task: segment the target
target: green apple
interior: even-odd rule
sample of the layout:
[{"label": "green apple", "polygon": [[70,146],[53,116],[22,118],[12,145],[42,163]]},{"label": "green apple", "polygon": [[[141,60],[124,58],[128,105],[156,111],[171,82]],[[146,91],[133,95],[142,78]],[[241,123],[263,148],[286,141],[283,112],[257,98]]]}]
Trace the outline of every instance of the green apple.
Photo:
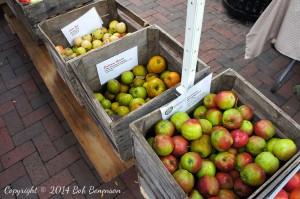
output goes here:
[{"label": "green apple", "polygon": [[119,22],[116,20],[114,20],[109,23],[109,28],[113,33],[116,32],[117,32],[116,27]]},{"label": "green apple", "polygon": [[104,34],[102,30],[99,28],[97,29],[96,29],[92,32],[92,36],[94,40],[98,40],[102,39]]},{"label": "green apple", "polygon": [[83,40],[81,43],[81,47],[85,48],[86,50],[87,51],[91,49],[92,49],[92,43],[88,40]]},{"label": "green apple", "polygon": [[128,85],[129,84],[133,81],[134,77],[134,74],[130,71],[126,71],[122,73],[121,76],[121,82]]},{"label": "green apple", "polygon": [[124,94],[126,95],[122,95],[119,99],[119,102],[120,106],[127,106],[128,107],[130,102],[133,98],[132,95],[128,94]]},{"label": "green apple", "polygon": [[91,42],[92,42],[92,38],[93,39],[91,35],[92,34],[87,34],[82,37],[83,40],[87,40]]},{"label": "green apple", "polygon": [[100,102],[106,98],[100,93],[94,93],[95,98]]},{"label": "green apple", "polygon": [[112,101],[115,99],[116,95],[117,94],[113,94],[106,90],[104,93],[104,97],[109,100]]},{"label": "green apple", "polygon": [[111,105],[111,109],[114,113],[116,110],[119,106],[119,102],[113,102]]},{"label": "green apple", "polygon": [[166,87],[164,83],[161,79],[157,78],[155,78],[148,81],[147,88],[147,93],[149,97],[155,97],[163,93],[166,89]]},{"label": "green apple", "polygon": [[76,54],[81,55],[86,53],[86,49],[83,47],[78,47],[76,50]]},{"label": "green apple", "polygon": [[139,65],[135,66],[132,70],[133,74],[136,76],[141,76],[146,77],[147,73],[148,73],[146,67],[142,65]]},{"label": "green apple", "polygon": [[111,107],[111,101],[107,99],[105,99],[101,101],[101,104],[104,109],[110,109]]},{"label": "green apple", "polygon": [[103,36],[102,41],[103,39],[103,41],[108,39],[113,35],[109,33],[105,33]]},{"label": "green apple", "polygon": [[184,122],[190,119],[189,115],[187,113],[183,112],[178,112],[174,113],[171,117],[170,121],[175,125],[176,130],[180,133],[181,133],[181,128]]},{"label": "green apple", "polygon": [[121,92],[119,93],[118,93],[115,99],[115,101],[119,102],[120,97],[126,94],[126,93]]},{"label": "green apple", "polygon": [[113,94],[117,94],[120,90],[120,85],[119,81],[115,79],[112,79],[108,81],[107,85],[107,89],[109,92]]},{"label": "green apple", "polygon": [[128,114],[129,112],[129,108],[125,106],[119,106],[115,111],[115,113],[121,116],[124,116]]},{"label": "green apple", "polygon": [[102,46],[102,41],[100,40],[93,40],[92,44],[92,48],[95,49],[101,46]]},{"label": "green apple", "polygon": [[132,94],[133,98],[141,98],[146,99],[147,97],[147,90],[143,87],[135,87],[133,88],[132,89]]}]

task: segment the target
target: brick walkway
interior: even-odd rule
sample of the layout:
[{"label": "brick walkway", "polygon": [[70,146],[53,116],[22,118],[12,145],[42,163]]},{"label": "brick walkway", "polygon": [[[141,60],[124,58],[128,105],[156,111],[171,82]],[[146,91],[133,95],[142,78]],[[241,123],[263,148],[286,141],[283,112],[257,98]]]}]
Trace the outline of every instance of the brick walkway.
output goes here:
[{"label": "brick walkway", "polygon": [[[66,194],[54,195],[38,193],[29,195],[21,194],[17,197],[4,193],[4,189],[9,186],[15,189],[46,186],[49,190],[52,186],[64,186],[73,188],[77,186],[81,188],[92,186],[98,189],[113,189],[120,190],[122,194],[104,194],[104,198],[142,198],[137,183],[137,175],[134,167],[109,182],[104,183],[88,159],[85,153],[76,139],[24,49],[19,39],[11,33],[1,12],[0,25],[0,166],[0,198],[75,198],[99,198],[97,194],[80,194],[76,195]],[[290,59],[282,55],[267,45],[263,52],[258,58],[250,60],[244,60],[245,36],[253,24],[238,21],[229,17],[222,5],[220,0],[207,0],[206,2],[199,57],[210,66],[214,73],[218,73],[227,68],[235,69],[272,101],[279,106],[298,123],[300,123],[300,102],[293,92],[292,87],[300,82],[300,66],[299,62],[289,74],[286,83],[273,95],[270,90],[283,69],[289,63]],[[120,0],[121,3],[138,14],[148,22],[158,24],[183,44],[184,38],[186,7],[186,1],[180,0]]]}]

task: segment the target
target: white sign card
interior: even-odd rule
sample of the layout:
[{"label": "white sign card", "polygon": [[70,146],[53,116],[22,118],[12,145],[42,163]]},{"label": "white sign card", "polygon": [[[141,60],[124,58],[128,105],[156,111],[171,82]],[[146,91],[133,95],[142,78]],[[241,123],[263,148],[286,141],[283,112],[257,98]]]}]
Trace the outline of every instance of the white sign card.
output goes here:
[{"label": "white sign card", "polygon": [[211,84],[212,78],[212,73],[211,73],[192,87],[186,92],[181,95],[170,103],[160,109],[161,113],[163,119],[168,119],[175,113],[181,111],[185,112],[186,111],[204,98],[204,96],[210,93]]},{"label": "white sign card", "polygon": [[119,54],[109,59],[97,64],[96,66],[101,85],[105,84],[108,81],[117,77],[126,71],[131,70],[134,66],[138,65],[138,49],[136,45],[135,47],[134,47]]},{"label": "white sign card", "polygon": [[90,34],[93,32],[92,31],[98,28],[102,27],[103,22],[96,9],[93,7],[87,12],[83,15],[68,25],[61,29],[61,30],[72,47],[74,38],[84,36],[82,35]]}]

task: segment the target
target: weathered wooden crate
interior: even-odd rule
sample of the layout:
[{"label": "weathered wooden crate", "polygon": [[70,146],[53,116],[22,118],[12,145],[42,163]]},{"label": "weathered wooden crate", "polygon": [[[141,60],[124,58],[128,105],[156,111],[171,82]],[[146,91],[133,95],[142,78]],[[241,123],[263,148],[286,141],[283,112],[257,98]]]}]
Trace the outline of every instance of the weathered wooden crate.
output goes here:
[{"label": "weathered wooden crate", "polygon": [[105,52],[108,45],[102,47],[97,49],[92,50],[83,55],[74,58],[69,60],[65,60],[58,52],[55,47],[58,45],[65,47],[69,46],[69,44],[62,32],[61,29],[72,22],[92,8],[95,7],[104,24],[103,26],[107,27],[110,21],[115,19],[119,21],[123,21],[127,26],[128,32],[133,32],[139,29],[148,25],[145,21],[140,18],[135,14],[123,6],[118,2],[114,0],[99,0],[95,2],[81,7],[39,23],[38,26],[46,46],[52,59],[56,66],[57,70],[64,81],[67,84],[74,95],[79,101],[82,106],[82,103],[77,96],[81,94],[78,93],[77,84],[74,84],[74,76],[70,68],[68,63],[78,60],[85,56],[89,56],[95,52]]},{"label": "weathered wooden crate", "polygon": [[7,0],[6,2],[12,10],[16,16],[22,23],[28,31],[30,34],[35,40],[42,39],[40,32],[37,26],[38,23],[45,20],[70,10],[78,6],[82,6],[82,5],[92,1],[93,0],[44,0],[40,2],[34,4],[30,4],[26,5],[21,3],[17,0]]},{"label": "weathered wooden crate", "polygon": [[[105,51],[98,50],[79,59],[73,60],[69,63],[78,81],[81,85],[82,92],[80,93],[86,98],[82,100],[86,108],[94,118],[95,122],[103,128],[103,132],[116,150],[122,160],[126,160],[132,157],[132,144],[129,129],[129,124],[135,120],[171,101],[176,98],[175,87],[170,88],[160,95],[154,98],[138,109],[121,118],[110,117],[102,107],[96,98],[94,97],[93,92],[99,92],[106,88],[106,84],[100,86],[100,83],[96,67],[97,64],[108,59],[133,47],[137,46],[138,50],[138,60],[139,64],[146,65],[151,57],[155,55],[161,55],[168,61],[168,70],[175,71],[181,74],[182,68],[183,50],[183,46],[172,38],[172,37],[156,25],[152,25],[137,31],[131,35],[127,36],[122,39],[110,44],[105,47]],[[199,60],[198,63],[197,70],[196,81],[200,80],[209,70],[208,66]]]},{"label": "weathered wooden crate", "polygon": [[[136,121],[130,124],[130,130],[133,138],[133,142],[135,166],[138,172],[141,186],[144,185],[143,190],[148,191],[147,195],[157,198],[188,198],[158,157],[148,143],[145,137],[147,133],[153,129],[156,122],[162,119],[161,115],[159,110],[155,110]],[[276,127],[276,136],[279,137],[293,139],[298,148],[298,154],[300,148],[300,125],[298,124],[273,103],[269,100],[237,73],[231,69],[229,69],[213,78],[211,87],[211,91],[216,93],[222,90],[233,90],[237,92],[240,104],[248,104],[254,108],[255,118],[254,116],[254,121],[261,119],[267,119],[273,122]],[[252,194],[249,198],[260,198],[259,193],[270,186],[272,186],[273,181],[277,179],[295,160],[297,154],[288,161],[272,176]],[[200,102],[186,112],[191,113],[195,107],[199,106]]]}]

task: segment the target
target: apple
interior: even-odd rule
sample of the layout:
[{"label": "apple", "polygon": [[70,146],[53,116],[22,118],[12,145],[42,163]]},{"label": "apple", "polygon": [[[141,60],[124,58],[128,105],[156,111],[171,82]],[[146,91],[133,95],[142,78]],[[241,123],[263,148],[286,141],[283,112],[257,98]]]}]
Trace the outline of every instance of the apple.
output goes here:
[{"label": "apple", "polygon": [[113,35],[109,33],[105,33],[102,38],[102,41],[104,41],[108,39]]},{"label": "apple", "polygon": [[110,109],[111,107],[111,101],[107,99],[105,99],[101,101],[101,104],[104,109]]},{"label": "apple", "polygon": [[212,152],[212,147],[209,135],[203,134],[201,137],[195,140],[191,141],[190,148],[191,151],[196,152],[200,154],[201,158],[207,158]]},{"label": "apple", "polygon": [[125,84],[121,83],[120,84],[120,91],[118,92],[123,93],[127,93],[129,90],[129,86]]},{"label": "apple", "polygon": [[129,104],[129,108],[132,109],[142,106],[144,103],[145,105],[145,102],[143,98],[134,98],[130,100]]},{"label": "apple", "polygon": [[119,37],[115,35],[113,35],[109,38],[109,42],[113,42],[119,39]]},{"label": "apple", "polygon": [[242,178],[236,178],[234,183],[233,190],[237,196],[241,197],[242,198],[247,198],[254,192],[254,188],[244,183],[241,179]]},{"label": "apple", "polygon": [[72,56],[73,54],[73,50],[70,48],[68,47],[64,49],[64,55],[67,56]]},{"label": "apple", "polygon": [[261,137],[265,139],[265,140],[269,140],[271,138],[275,135],[275,126],[268,120],[264,120],[264,119],[259,121],[255,123],[254,122],[253,129],[254,127],[254,132],[256,135]]},{"label": "apple", "polygon": [[119,106],[120,106],[119,103],[120,102],[113,102],[111,105],[111,109],[114,113]]},{"label": "apple", "polygon": [[288,193],[283,189],[281,189],[274,198],[275,199],[289,199]]},{"label": "apple", "polygon": [[215,103],[218,108],[222,110],[226,110],[232,108],[235,104],[237,99],[232,91],[220,91],[216,96],[214,100]]},{"label": "apple", "polygon": [[254,113],[253,109],[249,106],[247,105],[242,105],[237,108],[241,113],[244,120],[252,121],[251,120],[253,119]]},{"label": "apple", "polygon": [[234,169],[236,165],[236,159],[235,155],[232,154],[228,152],[221,152],[217,154],[215,158],[215,164],[217,168],[221,171],[226,172],[228,172]]},{"label": "apple", "polygon": [[232,147],[230,148],[226,151],[234,155],[237,155],[239,151],[236,149],[238,148],[234,148]]},{"label": "apple", "polygon": [[219,183],[217,179],[213,176],[204,175],[199,179],[197,184],[197,188],[201,195],[203,195],[205,197],[210,197],[217,196],[219,192]]},{"label": "apple", "polygon": [[83,40],[82,37],[77,37],[75,38],[74,38],[73,42],[75,46],[80,47]]},{"label": "apple", "polygon": [[162,135],[160,134],[155,136],[153,142],[152,147],[156,154],[160,156],[166,156],[172,153],[172,152],[174,148],[174,143],[172,138],[166,135]]},{"label": "apple", "polygon": [[142,87],[134,87],[131,92],[133,93],[131,93],[134,98],[141,98],[146,99],[147,97],[147,92],[146,88]]},{"label": "apple", "polygon": [[148,140],[147,141],[148,143],[151,147],[152,149],[152,145],[153,143],[154,137],[150,137],[146,139]]},{"label": "apple", "polygon": [[175,180],[186,194],[190,193],[192,190],[194,186],[195,181],[194,178],[193,174],[184,169],[180,169],[173,173],[173,177]]},{"label": "apple", "polygon": [[129,107],[130,102],[133,98],[131,94],[125,94],[121,96],[120,97],[118,101],[120,105],[121,106],[125,106]]},{"label": "apple", "polygon": [[246,145],[246,152],[250,153],[251,155],[256,156],[260,153],[264,151],[265,151],[267,144],[266,146],[266,142],[262,137],[256,136],[251,136],[250,138],[249,136],[248,143]]},{"label": "apple", "polygon": [[297,147],[294,142],[293,140],[289,139],[280,139],[274,144],[272,152],[278,159],[282,161],[286,161],[288,160],[295,155],[297,151]]},{"label": "apple", "polygon": [[104,97],[109,100],[112,101],[115,99],[116,95],[117,94],[113,94],[106,90],[104,94]]},{"label": "apple", "polygon": [[253,131],[253,125],[250,121],[246,120],[243,120],[242,124],[239,129],[244,131],[248,136],[252,135]]},{"label": "apple", "polygon": [[168,88],[170,88],[174,86],[179,83],[180,83],[181,79],[180,74],[174,71],[169,72],[164,78],[163,81]]},{"label": "apple", "polygon": [[297,188],[295,189],[290,192],[289,199],[298,199],[300,194],[300,188]]},{"label": "apple", "polygon": [[215,176],[219,183],[220,187],[220,189],[231,189],[233,188],[234,180],[230,175],[229,173],[221,172],[217,172]]},{"label": "apple", "polygon": [[166,89],[166,87],[164,83],[161,79],[157,78],[155,78],[153,79],[149,81],[148,80],[147,89],[147,93],[149,97],[155,97],[163,93]]},{"label": "apple", "polygon": [[92,49],[92,45],[91,41],[87,40],[83,40],[81,43],[81,47],[85,48],[86,50],[87,51],[91,49]]},{"label": "apple", "polygon": [[123,22],[121,22],[115,25],[117,26],[115,27],[117,32],[119,33],[123,33],[126,32],[126,24]]},{"label": "apple", "polygon": [[233,108],[229,108],[223,112],[222,120],[223,126],[227,128],[227,129],[231,129],[231,130],[240,128],[241,124],[242,126],[243,118],[241,114],[238,110]]},{"label": "apple", "polygon": [[95,29],[92,33],[93,40],[101,40],[102,39],[104,34],[102,30],[99,28],[97,29]]},{"label": "apple", "polygon": [[135,66],[132,70],[132,71],[135,76],[139,76],[146,77],[147,73],[148,73],[146,67],[142,65],[139,65]]},{"label": "apple", "polygon": [[149,72],[151,73],[147,73],[146,78],[145,76],[146,82],[148,82],[153,79],[155,78],[159,78],[158,74],[153,73]]},{"label": "apple", "polygon": [[63,55],[64,53],[64,48],[60,45],[59,45],[55,47],[56,49],[59,53],[59,54]]},{"label": "apple", "polygon": [[207,159],[202,159],[202,164],[200,169],[196,174],[196,176],[199,180],[202,176],[206,175],[211,176],[215,176],[216,172],[216,167],[215,165],[211,160]]},{"label": "apple", "polygon": [[188,152],[181,156],[180,160],[180,164],[182,167],[184,169],[188,171],[193,174],[197,173],[201,167],[202,161],[202,159],[198,153],[194,152]]},{"label": "apple", "polygon": [[280,166],[280,162],[278,158],[274,156],[271,152],[261,152],[261,153],[257,155],[254,162],[260,165],[263,169],[267,175],[271,175],[275,173],[279,168]]},{"label": "apple", "polygon": [[107,91],[108,91],[113,94],[117,94],[120,90],[120,85],[119,81],[115,79],[112,79],[108,81],[107,84]]},{"label": "apple", "polygon": [[102,29],[103,34],[107,33],[108,31],[106,27],[100,27],[101,31]]},{"label": "apple", "polygon": [[236,159],[237,163],[235,169],[238,171],[240,171],[247,165],[254,162],[254,159],[249,153],[245,152],[241,152],[236,155]]},{"label": "apple", "polygon": [[94,93],[95,98],[100,102],[106,98],[100,93]]},{"label": "apple", "polygon": [[217,108],[211,108],[207,110],[205,115],[205,119],[209,120],[211,122],[212,126],[216,126],[221,124],[222,120],[222,112]]},{"label": "apple", "polygon": [[178,166],[178,162],[176,158],[177,157],[175,157],[172,155],[168,155],[166,156],[160,157],[160,159],[163,163],[169,172],[172,174],[176,171]]},{"label": "apple", "polygon": [[166,61],[162,56],[157,55],[152,57],[151,57],[149,61],[147,66],[147,70],[151,73],[155,73],[157,74],[161,73],[166,70],[167,66],[167,62]]},{"label": "apple", "polygon": [[188,198],[191,199],[204,199],[204,197],[200,194],[198,190],[194,189],[188,194]]},{"label": "apple", "polygon": [[204,105],[202,105],[198,107],[194,110],[193,115],[193,117],[196,119],[205,119],[205,116],[207,109]]},{"label": "apple", "polygon": [[175,113],[171,116],[170,120],[175,126],[176,130],[180,133],[181,133],[181,129],[184,122],[190,119],[189,115],[187,113],[183,112],[179,112],[181,111]]},{"label": "apple", "polygon": [[217,108],[216,103],[215,105],[215,100],[216,94],[212,93],[205,95],[203,99],[203,103],[206,108],[208,109],[213,108]]},{"label": "apple", "polygon": [[116,27],[119,22],[116,20],[114,20],[110,22],[109,25],[109,29],[113,32],[117,32]]},{"label": "apple", "polygon": [[295,174],[288,180],[289,181],[285,184],[284,189],[285,190],[288,192],[291,192],[293,189],[300,188],[300,174],[299,172]]},{"label": "apple", "polygon": [[154,129],[156,130],[154,130],[156,135],[161,134],[162,134],[172,137],[175,132],[175,127],[173,123],[171,121],[167,120],[161,120],[156,123]]},{"label": "apple", "polygon": [[174,144],[174,148],[172,152],[172,156],[173,155],[177,157],[180,157],[186,153],[188,152],[188,144],[189,144],[187,140],[183,137],[181,135],[177,135],[172,137]]},{"label": "apple", "polygon": [[183,123],[181,128],[181,132],[182,136],[188,140],[195,140],[201,137],[202,135],[202,130],[200,122],[196,119],[189,119]]},{"label": "apple", "polygon": [[135,78],[130,85],[132,87],[137,87],[141,86],[142,87],[146,81],[145,82],[144,78],[142,78],[139,76]]},{"label": "apple", "polygon": [[274,144],[279,140],[281,139],[279,138],[272,138],[268,140],[267,143],[267,151],[272,152],[273,150]]},{"label": "apple", "polygon": [[250,163],[244,167],[240,173],[241,180],[246,184],[253,187],[257,187],[261,185],[265,182],[266,178],[266,174],[264,170],[259,164],[255,163]]},{"label": "apple", "polygon": [[238,199],[238,197],[232,190],[226,189],[220,189],[219,194],[217,196],[218,199]]},{"label": "apple", "polygon": [[83,47],[79,47],[76,49],[76,53],[79,55],[85,54],[86,53],[86,49]]},{"label": "apple", "polygon": [[102,45],[105,45],[111,42],[110,41],[109,39],[105,39],[104,41],[103,39]]},{"label": "apple", "polygon": [[231,135],[233,138],[233,147],[238,148],[245,147],[248,142],[249,137],[248,136],[245,132],[239,129],[238,129],[231,131]]},{"label": "apple", "polygon": [[226,151],[231,147],[233,143],[233,139],[231,135],[227,130],[219,129],[220,130],[213,131],[211,134],[211,142],[213,147],[219,151]]},{"label": "apple", "polygon": [[231,177],[235,180],[235,179],[239,178],[239,170],[238,172],[235,168],[233,171],[232,169],[229,173]]},{"label": "apple", "polygon": [[83,40],[87,40],[91,42],[92,42],[92,38],[93,39],[91,35],[92,34],[87,34],[82,37]]},{"label": "apple", "polygon": [[160,74],[159,78],[163,80],[164,82],[164,79],[168,73],[172,72],[170,71],[166,70]]},{"label": "apple", "polygon": [[124,116],[128,114],[130,111],[128,107],[127,106],[123,106],[121,105],[116,109],[115,113],[120,116]]},{"label": "apple", "polygon": [[200,124],[202,128],[202,133],[205,134],[210,135],[212,131],[212,125],[210,121],[206,119],[199,119]]}]

